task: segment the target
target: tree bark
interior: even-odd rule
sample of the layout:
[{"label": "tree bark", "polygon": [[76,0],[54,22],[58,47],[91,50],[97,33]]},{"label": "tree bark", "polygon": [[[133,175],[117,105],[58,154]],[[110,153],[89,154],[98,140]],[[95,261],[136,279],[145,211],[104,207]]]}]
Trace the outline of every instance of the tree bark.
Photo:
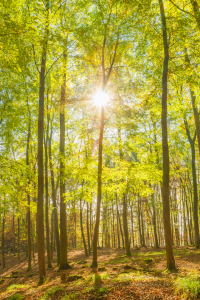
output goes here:
[{"label": "tree bark", "polygon": [[124,195],[123,204],[123,224],[124,230],[125,242],[125,246],[126,254],[127,256],[131,256],[130,248],[129,237],[128,231],[127,216],[127,199],[126,195]]},{"label": "tree bark", "polygon": [[[68,268],[67,257],[67,236],[66,217],[66,212],[65,191],[65,166],[64,162],[65,152],[65,111],[64,106],[65,108],[66,94],[66,73],[64,70],[63,79],[63,83],[61,87],[61,98],[60,105],[61,103],[60,122],[60,269],[64,269]],[[66,67],[66,55],[64,55],[64,67]]]},{"label": "tree bark", "polygon": [[82,237],[84,246],[85,254],[85,256],[88,256],[87,247],[85,239],[83,227],[82,218],[82,202],[80,198],[80,224]]},{"label": "tree bark", "polygon": [[53,218],[54,223],[55,237],[56,242],[57,258],[57,263],[59,266],[60,262],[60,242],[58,224],[58,216],[57,212],[56,195],[56,190],[54,176],[53,166],[51,152],[51,145],[53,130],[51,125],[51,132],[49,140],[49,157],[51,176],[51,182],[52,192],[53,210],[54,218]]},{"label": "tree bark", "polygon": [[191,147],[192,159],[192,170],[193,184],[194,200],[193,211],[193,215],[195,234],[195,247],[198,249],[200,246],[199,230],[198,219],[198,197],[197,182],[196,173],[195,154],[195,147],[196,131],[194,137],[192,140],[186,119],[184,119],[185,126],[188,139]]},{"label": "tree bark", "polygon": [[[46,230],[46,244],[47,254],[48,268],[52,268],[51,263],[50,249],[49,234],[49,217],[48,215],[49,211],[49,207],[48,182],[48,148],[49,130],[49,116],[47,112],[47,125],[46,140],[44,141],[45,145],[45,212]],[[47,110],[48,112],[48,108],[47,106]],[[48,98],[48,93],[47,96]]]},{"label": "tree bark", "polygon": [[2,234],[2,261],[3,269],[4,269],[6,268],[5,263],[5,250],[4,252],[5,248],[5,241],[4,237],[5,225],[5,212],[3,218]]},{"label": "tree bark", "polygon": [[18,260],[20,260],[20,219],[18,216]]},{"label": "tree bark", "polygon": [[[30,203],[30,194],[31,193],[27,192],[27,200],[28,204],[27,209],[27,216],[28,230],[27,235],[28,233],[28,271],[32,270],[31,269],[31,220]],[[28,110],[28,128],[27,141],[26,158],[26,165],[29,166],[29,159],[30,137],[30,121],[31,123],[30,116],[30,108],[28,103],[27,102]],[[29,181],[28,179],[28,183],[29,185]]]},{"label": "tree bark", "polygon": [[167,261],[167,268],[171,270],[175,269],[175,262],[173,253],[172,242],[171,230],[170,221],[170,215],[169,192],[169,154],[168,145],[167,122],[167,87],[168,73],[169,51],[167,37],[167,31],[165,14],[163,2],[162,0],[159,0],[160,9],[160,13],[162,24],[163,43],[164,49],[164,61],[163,65],[162,88],[162,139],[163,161],[163,185],[162,189],[163,201],[163,216],[165,236],[166,251]]},{"label": "tree bark", "polygon": [[89,256],[91,254],[90,243],[90,238],[89,223],[89,204],[87,201],[87,234],[88,244],[88,248]]},{"label": "tree bark", "polygon": [[14,257],[16,255],[15,252],[15,220],[14,207],[13,208],[13,251]]},{"label": "tree bark", "polygon": [[45,33],[43,41],[43,48],[42,53],[40,74],[39,101],[39,105],[38,128],[38,189],[37,212],[37,225],[38,247],[38,255],[39,277],[39,283],[43,283],[45,276],[46,278],[45,257],[44,232],[44,217],[43,206],[44,184],[43,161],[43,150],[44,128],[44,104],[45,82],[46,60],[47,54],[47,50],[49,30],[49,0],[46,0],[46,11],[47,15]]},{"label": "tree bark", "polygon": [[104,118],[104,108],[102,105],[101,110],[101,116],[100,127],[99,146],[99,151],[98,170],[98,181],[97,200],[96,220],[95,226],[93,240],[93,258],[92,267],[96,267],[98,266],[97,261],[97,247],[99,231],[100,215],[101,198],[102,192],[102,160],[103,142],[103,138]]},{"label": "tree bark", "polygon": [[119,222],[121,235],[122,236],[122,240],[123,250],[125,248],[124,243],[124,239],[122,227],[121,222],[120,216],[118,208],[118,204],[117,207],[117,213]]}]

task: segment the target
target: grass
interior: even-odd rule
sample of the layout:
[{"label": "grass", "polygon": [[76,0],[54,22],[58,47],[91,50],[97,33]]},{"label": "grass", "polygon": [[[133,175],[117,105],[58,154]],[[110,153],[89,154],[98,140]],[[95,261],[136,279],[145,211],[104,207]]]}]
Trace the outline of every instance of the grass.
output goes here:
[{"label": "grass", "polygon": [[64,288],[59,286],[56,286],[48,290],[47,291],[40,299],[41,300],[51,299],[49,298],[60,292],[65,292],[65,289]]},{"label": "grass", "polygon": [[144,261],[145,263],[149,263],[153,262],[153,259],[149,257],[147,258],[145,258]]},{"label": "grass", "polygon": [[22,295],[18,293],[16,294],[15,294],[11,296],[8,298],[6,299],[9,300],[20,300],[24,298],[25,296]]},{"label": "grass", "polygon": [[190,299],[197,299],[198,296],[200,296],[200,278],[193,276],[194,277],[190,277],[180,278],[182,277],[177,278],[177,279],[175,283],[175,287],[176,291],[178,294],[182,294],[185,297],[190,297]]},{"label": "grass", "polygon": [[126,259],[128,258],[124,259],[120,260],[121,259],[111,260],[104,263],[105,264],[114,264],[125,263],[130,261],[130,259]]},{"label": "grass", "polygon": [[14,291],[12,292],[23,289],[24,288],[28,288],[29,286],[30,285],[18,284],[14,284],[10,285],[7,289],[7,291],[11,292]]}]

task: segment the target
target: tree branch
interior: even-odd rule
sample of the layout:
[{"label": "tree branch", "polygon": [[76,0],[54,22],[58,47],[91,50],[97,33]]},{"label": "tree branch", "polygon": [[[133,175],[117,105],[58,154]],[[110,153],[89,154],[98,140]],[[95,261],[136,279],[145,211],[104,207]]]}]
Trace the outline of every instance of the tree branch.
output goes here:
[{"label": "tree branch", "polygon": [[171,0],[169,0],[173,5],[181,11],[192,16],[193,17],[195,16],[193,14],[189,12],[184,10],[185,9],[182,9],[176,4]]}]

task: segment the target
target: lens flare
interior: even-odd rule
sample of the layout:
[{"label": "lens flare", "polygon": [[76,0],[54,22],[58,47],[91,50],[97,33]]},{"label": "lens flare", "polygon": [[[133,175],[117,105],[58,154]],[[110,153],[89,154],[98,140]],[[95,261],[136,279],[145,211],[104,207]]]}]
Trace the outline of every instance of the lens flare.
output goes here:
[{"label": "lens flare", "polygon": [[99,107],[104,106],[106,106],[109,101],[109,95],[106,93],[102,91],[97,91],[95,95],[94,94],[94,98],[93,101],[95,105]]}]

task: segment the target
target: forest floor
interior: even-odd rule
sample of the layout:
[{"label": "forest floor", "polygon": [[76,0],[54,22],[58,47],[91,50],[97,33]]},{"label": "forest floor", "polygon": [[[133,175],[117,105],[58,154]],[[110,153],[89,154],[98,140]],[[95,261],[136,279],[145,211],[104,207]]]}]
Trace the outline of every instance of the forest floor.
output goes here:
[{"label": "forest floor", "polygon": [[[132,248],[132,256],[128,258],[125,254],[125,250],[103,248],[98,250],[98,258],[99,266],[95,269],[90,267],[92,260],[92,255],[85,257],[83,250],[68,251],[68,259],[72,268],[65,271],[60,271],[56,264],[56,258],[52,263],[52,268],[47,269],[47,276],[44,285],[38,285],[38,268],[36,260],[32,265],[32,271],[27,271],[27,260],[24,253],[20,261],[12,255],[6,255],[6,269],[2,270],[2,266],[0,266],[0,299],[18,300],[23,299],[30,300],[37,299],[41,300],[52,299],[80,299],[138,299],[150,299],[154,300],[163,299],[200,299],[200,250],[195,250],[194,247],[178,247],[174,248],[177,271],[173,272],[166,271],[166,260],[164,248],[155,249],[148,247],[137,250]],[[66,281],[61,281],[61,273],[66,273]]]}]

